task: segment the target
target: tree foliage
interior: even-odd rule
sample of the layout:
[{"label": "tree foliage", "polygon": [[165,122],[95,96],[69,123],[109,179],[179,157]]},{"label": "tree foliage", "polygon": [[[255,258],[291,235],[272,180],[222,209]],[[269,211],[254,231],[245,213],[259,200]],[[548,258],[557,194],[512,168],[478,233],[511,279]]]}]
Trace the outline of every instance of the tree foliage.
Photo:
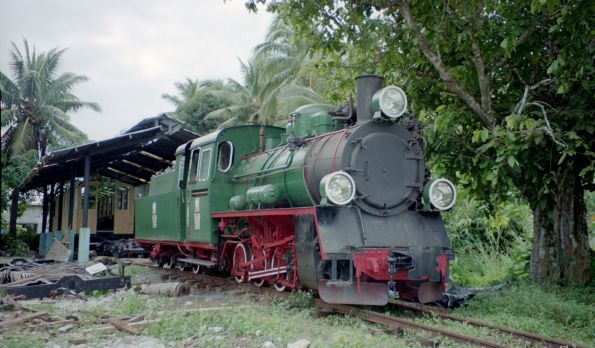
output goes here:
[{"label": "tree foliage", "polygon": [[[240,61],[242,76],[242,81],[230,79],[202,81],[189,79],[178,87],[181,90],[195,82],[194,90],[188,89],[189,93],[198,93],[199,99],[183,98],[188,96],[182,92],[182,98],[164,96],[174,103],[178,103],[178,112],[182,112],[184,108],[209,110],[204,120],[217,123],[221,127],[244,123],[285,124],[287,115],[301,105],[319,102],[321,98],[318,91],[326,89],[320,81],[324,81],[317,70],[317,63],[320,59],[320,54],[313,53],[308,50],[307,41],[293,34],[292,29],[285,21],[275,20],[270,28],[265,41],[254,49],[254,53],[247,62]],[[214,104],[220,104],[216,109],[210,109]]]},{"label": "tree foliage", "polygon": [[[0,204],[1,202],[0,211],[4,212],[8,210],[10,203],[10,194],[12,189],[20,184],[37,162],[37,153],[33,150],[28,151],[28,152],[16,154],[5,160],[3,158],[3,163],[1,171],[2,181],[1,185]],[[30,193],[21,193],[20,203],[18,209],[19,215],[23,213],[26,208]],[[2,220],[2,229],[7,222],[7,221]]]},{"label": "tree foliage", "polygon": [[33,149],[37,151],[39,160],[52,144],[70,145],[83,142],[88,139],[85,134],[69,122],[70,118],[67,113],[86,107],[96,111],[100,111],[99,105],[95,103],[82,101],[73,94],[72,90],[77,84],[87,81],[87,77],[68,72],[58,75],[57,71],[60,60],[65,50],[56,48],[52,49],[46,53],[37,54],[35,48],[30,48],[28,43],[24,38],[23,43],[24,53],[12,42],[13,49],[11,53],[11,67],[14,78],[10,79],[7,74],[0,72],[0,86],[2,94],[1,105],[1,124],[4,130],[1,138],[3,159],[8,158],[11,154],[25,152]]},{"label": "tree foliage", "polygon": [[[595,166],[594,70],[595,36],[594,1],[535,0],[514,2],[500,1],[343,1],[268,1],[268,8],[290,20],[315,49],[323,50],[325,68],[343,72],[335,78],[345,79],[361,73],[375,73],[386,77],[389,83],[403,84],[410,97],[412,108],[427,126],[425,133],[432,156],[429,162],[436,172],[456,176],[459,183],[468,186],[475,195],[496,202],[518,192],[529,203],[533,211],[535,232],[531,271],[532,279],[541,283],[556,282],[567,283],[588,281],[589,257],[585,216],[584,190],[593,186]],[[248,8],[255,9],[261,0],[247,1]]]},{"label": "tree foliage", "polygon": [[[1,98],[0,103],[2,134],[1,139],[2,165],[2,210],[7,209],[9,192],[16,200],[15,189],[33,167],[52,147],[57,148],[81,143],[87,140],[87,135],[71,124],[67,113],[86,107],[99,112],[101,108],[95,103],[82,101],[71,92],[77,84],[89,80],[84,76],[66,72],[58,75],[57,71],[64,49],[55,48],[45,53],[37,54],[35,48],[30,48],[28,42],[23,38],[23,52],[13,43],[10,66],[13,74],[12,80],[4,72],[0,72],[0,86]],[[20,193],[20,213],[22,211],[28,195]],[[11,234],[16,235],[15,226],[11,226]]]},{"label": "tree foliage", "polygon": [[200,134],[205,134],[210,132],[217,128],[217,124],[214,120],[205,118],[209,113],[225,106],[225,102],[220,98],[214,96],[208,92],[208,84],[187,78],[185,82],[176,82],[175,85],[178,90],[180,96],[173,96],[165,93],[161,96],[176,106],[175,115],[177,118],[185,122],[188,128]]}]

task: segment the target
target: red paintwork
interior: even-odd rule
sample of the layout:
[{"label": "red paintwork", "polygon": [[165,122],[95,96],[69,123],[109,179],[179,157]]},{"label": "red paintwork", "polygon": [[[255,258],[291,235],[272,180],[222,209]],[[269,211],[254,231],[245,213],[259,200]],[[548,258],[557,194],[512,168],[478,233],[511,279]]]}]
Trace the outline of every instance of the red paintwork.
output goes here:
[{"label": "red paintwork", "polygon": [[438,262],[437,271],[439,271],[441,275],[441,286],[443,291],[445,291],[446,287],[446,283],[447,279],[446,280],[448,269],[448,255],[444,254],[438,256],[437,260]]},{"label": "red paintwork", "polygon": [[[390,275],[388,271],[387,259],[390,249],[367,249],[361,252],[355,252],[353,255],[354,265],[356,269],[356,276],[359,280],[360,276],[364,274],[372,279],[386,281],[390,280]],[[395,273],[393,280],[408,280],[408,270],[402,270]]]},{"label": "red paintwork", "polygon": [[[211,213],[211,217],[220,219],[217,225],[222,237],[228,240],[224,243],[220,258],[221,262],[225,261],[234,272],[234,274],[248,274],[244,281],[251,279],[258,280],[262,279],[291,288],[297,287],[297,272],[286,273],[288,269],[297,270],[297,258],[295,248],[295,222],[294,217],[298,215],[314,215],[316,210],[312,207],[300,208],[267,209],[250,211],[219,212]],[[233,266],[233,251],[240,242],[244,245],[249,255],[246,262],[238,260]],[[245,222],[249,227],[240,228],[239,222]],[[291,264],[287,264],[287,254],[291,255]]]}]

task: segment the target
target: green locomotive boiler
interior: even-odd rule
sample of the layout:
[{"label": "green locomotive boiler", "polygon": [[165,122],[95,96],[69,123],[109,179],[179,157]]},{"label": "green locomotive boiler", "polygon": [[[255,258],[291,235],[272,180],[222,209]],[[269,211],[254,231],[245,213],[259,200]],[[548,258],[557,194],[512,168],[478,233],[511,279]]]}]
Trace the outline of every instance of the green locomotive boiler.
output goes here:
[{"label": "green locomotive boiler", "polygon": [[339,108],[320,104],[302,106],[295,111],[286,127],[247,125],[225,128],[194,140],[178,148],[170,171],[153,176],[147,194],[137,199],[135,206],[135,230],[137,243],[151,253],[151,257],[161,264],[188,268],[196,272],[209,268],[230,274],[239,282],[252,282],[257,286],[270,284],[280,291],[305,287],[317,290],[323,300],[332,303],[383,305],[391,298],[418,300],[424,303],[440,300],[444,292],[451,249],[439,211],[451,209],[456,199],[454,184],[445,179],[430,180],[424,164],[422,139],[414,121],[403,116],[407,109],[407,99],[400,87],[384,86],[382,77],[367,75],[356,78],[356,107],[350,102]]}]

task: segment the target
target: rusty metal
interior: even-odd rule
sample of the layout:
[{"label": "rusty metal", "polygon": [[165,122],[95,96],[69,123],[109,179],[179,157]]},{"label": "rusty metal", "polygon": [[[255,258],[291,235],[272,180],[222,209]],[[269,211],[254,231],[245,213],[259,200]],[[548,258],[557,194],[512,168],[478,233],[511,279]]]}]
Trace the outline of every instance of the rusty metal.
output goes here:
[{"label": "rusty metal", "polygon": [[27,298],[38,298],[49,297],[62,293],[77,293],[98,290],[107,290],[131,286],[131,280],[129,276],[125,276],[122,268],[119,276],[91,276],[81,267],[72,263],[54,262],[54,260],[32,260],[16,258],[0,269],[0,291],[6,294],[17,296],[23,295]]},{"label": "rusty metal", "polygon": [[172,282],[168,283],[163,283],[143,285],[140,290],[143,294],[156,295],[177,296],[176,297],[188,295],[190,292],[190,288],[188,284],[184,282]]}]

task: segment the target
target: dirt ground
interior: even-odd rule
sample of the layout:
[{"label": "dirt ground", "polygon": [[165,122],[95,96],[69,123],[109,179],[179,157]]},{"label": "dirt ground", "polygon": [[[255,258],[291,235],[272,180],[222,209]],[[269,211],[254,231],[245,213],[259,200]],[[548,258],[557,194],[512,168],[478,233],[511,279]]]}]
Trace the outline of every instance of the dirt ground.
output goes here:
[{"label": "dirt ground", "polygon": [[[79,348],[96,347],[138,347],[149,348],[178,347],[181,343],[142,335],[139,329],[143,327],[142,323],[155,321],[155,317],[166,316],[177,309],[188,312],[215,311],[223,307],[231,308],[268,300],[248,291],[240,289],[227,290],[223,287],[197,282],[189,284],[189,294],[182,296],[150,296],[142,295],[142,287],[151,284],[162,284],[176,281],[163,279],[164,271],[142,266],[143,260],[131,260],[139,265],[131,266],[128,271],[131,276],[132,288],[107,291],[95,294],[80,295],[66,294],[53,298],[17,300],[14,306],[8,305],[6,298],[0,312],[0,347],[43,347],[58,348],[75,347]],[[230,343],[216,342],[222,340],[223,328],[218,325],[204,325],[200,329],[210,335],[214,345],[226,346]],[[121,313],[136,311],[135,305],[139,307],[154,309],[157,313],[145,312],[132,318]],[[264,338],[256,346],[273,348],[274,344]],[[200,346],[190,337],[183,345],[190,347]],[[29,321],[28,316],[35,316],[45,313]]]}]

